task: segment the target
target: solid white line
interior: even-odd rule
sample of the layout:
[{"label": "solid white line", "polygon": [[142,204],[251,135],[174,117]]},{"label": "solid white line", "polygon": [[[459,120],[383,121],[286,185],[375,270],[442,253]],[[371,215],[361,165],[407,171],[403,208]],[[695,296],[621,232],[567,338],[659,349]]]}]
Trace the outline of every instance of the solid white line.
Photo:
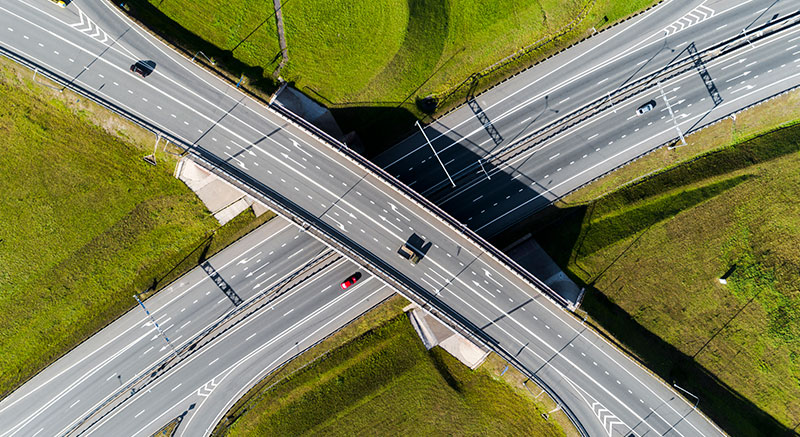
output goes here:
[{"label": "solid white line", "polygon": [[[556,91],[628,55],[645,48],[663,39],[661,32],[656,32],[650,36],[642,39],[632,46],[612,57],[589,69],[583,70],[578,74],[546,90],[543,90],[540,94],[530,98],[501,114],[496,120],[500,120],[515,112],[520,108],[546,95],[551,95]],[[487,111],[522,92],[553,74],[557,74],[563,68],[579,60],[628,31],[643,23],[658,11],[672,2],[667,0],[644,14],[640,19],[616,34],[583,52],[566,62],[557,66],[551,71],[541,76],[499,100],[485,109]],[[460,127],[472,119],[466,119],[429,140],[434,141]],[[398,159],[386,165],[387,169],[416,151],[424,148],[427,144],[422,144]],[[483,127],[463,136],[457,141],[443,148],[440,152],[445,150],[463,139],[467,139],[476,133],[482,131]],[[650,43],[640,46],[653,37],[661,37]]]},{"label": "solid white line", "polygon": [[[562,135],[547,143],[538,149],[534,149],[529,152],[523,153],[513,160],[492,169],[492,174],[508,168],[523,160],[528,158],[534,153],[539,152],[547,147],[553,146],[557,142],[567,137]],[[441,201],[440,205],[456,199],[480,183],[471,184],[465,187],[462,187]],[[585,123],[572,129],[570,133],[574,133],[586,128],[592,124],[600,122],[612,113],[606,113],[591,119]],[[684,80],[690,80],[692,75],[685,75],[672,79],[676,84]],[[728,61],[727,59],[721,59],[710,65],[709,68],[716,66]],[[769,44],[779,42],[781,38],[776,38],[766,43]],[[671,92],[680,89],[680,86],[673,88]],[[633,106],[633,103],[624,103],[621,105],[626,105]],[[741,63],[748,58],[743,58]],[[788,35],[782,35],[783,38]],[[661,119],[666,118],[663,115]],[[596,151],[600,151],[599,147]]]},{"label": "solid white line", "polygon": [[[257,348],[210,379],[218,385],[237,368],[244,363],[271,346],[278,341],[287,336],[309,321],[313,319],[346,297],[350,293],[342,293],[330,302],[315,310],[296,323]],[[260,312],[216,340],[214,346],[220,345],[223,339],[229,337],[233,334],[259,318],[268,312]],[[88,436],[133,403],[129,402],[124,404],[118,409],[104,418],[93,428],[89,430]],[[173,371],[175,373],[214,348],[207,347],[178,365],[179,367]],[[345,314],[343,311],[321,326],[304,338],[300,342],[306,341]],[[160,420],[163,415],[168,413],[169,409],[164,409],[163,413],[156,417],[130,437],[134,437]],[[297,349],[293,346],[264,368],[269,369],[286,355]],[[386,286],[384,285],[365,297],[351,307],[356,307],[371,298]],[[196,390],[177,402],[182,402],[194,395]],[[154,387],[166,381],[168,377],[155,382]],[[191,417],[196,416],[200,407],[198,406],[195,412]],[[249,388],[252,381],[242,387]],[[364,283],[372,279],[372,275],[364,281]],[[238,400],[241,396],[236,396],[233,401]],[[189,428],[186,423],[184,429]],[[221,410],[221,415],[225,412]],[[216,425],[216,419],[213,424]]]},{"label": "solid white line", "polygon": [[[0,409],[0,413],[36,392],[53,381],[61,378],[61,376],[110,345],[122,338],[128,335],[131,330],[138,327],[144,322],[149,321],[148,316],[142,315],[138,321],[134,321],[130,326],[118,335],[97,347],[89,353],[84,355],[74,363],[44,382],[30,390],[22,396]],[[148,336],[152,330],[148,330],[143,336],[124,347],[119,351],[113,354],[83,376],[59,393],[56,398],[62,397],[108,363],[127,350],[135,345],[135,343]],[[211,278],[206,275],[197,282],[162,305],[151,309],[151,315],[155,315],[166,308],[198,286],[206,280]],[[227,263],[218,270],[221,271],[226,268],[232,263],[251,251],[256,249],[282,231],[292,226],[291,224],[287,224],[282,228],[268,236]],[[32,419],[41,414],[42,409],[39,413],[34,415]],[[145,353],[153,349],[149,348]]]}]

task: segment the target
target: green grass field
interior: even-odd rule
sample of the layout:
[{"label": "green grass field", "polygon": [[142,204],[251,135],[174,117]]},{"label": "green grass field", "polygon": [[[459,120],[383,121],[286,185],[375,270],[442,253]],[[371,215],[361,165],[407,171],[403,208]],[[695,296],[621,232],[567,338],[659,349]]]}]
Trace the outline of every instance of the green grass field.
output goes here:
[{"label": "green grass field", "polygon": [[324,359],[319,360],[279,382],[263,394],[249,411],[239,418],[227,432],[232,436],[257,435],[327,435],[511,435],[554,436],[563,435],[563,431],[552,422],[545,421],[541,416],[542,412],[527,394],[522,393],[482,367],[472,372],[441,349],[425,350],[405,315],[400,315],[332,351]]},{"label": "green grass field", "polygon": [[[790,435],[800,427],[800,271],[800,125],[795,125],[709,152],[689,162],[668,169],[636,184],[628,185],[594,201],[562,208],[551,225],[537,234],[537,240],[576,279],[589,288],[583,307],[592,318],[667,381],[674,381],[700,396],[700,406],[732,435]],[[727,286],[717,280],[727,273]]]},{"label": "green grass field", "polygon": [[[152,152],[153,137],[68,92],[60,94],[29,81],[30,71],[0,59],[0,136],[4,148],[0,156],[0,279],[0,398],[92,333],[136,304],[131,295],[165,283],[196,263],[200,246],[213,253],[256,223],[251,213],[242,215],[212,235],[219,225],[185,185],[171,176],[175,161],[160,155],[157,168],[145,163],[141,157]],[[143,139],[148,143],[128,141],[121,137]]]},{"label": "green grass field", "polygon": [[[332,108],[344,129],[358,129],[369,151],[390,130],[406,130],[412,117],[422,115],[416,107],[416,100],[432,94],[444,96],[467,78],[520,49],[545,37],[557,35],[588,4],[587,0],[490,0],[478,2],[470,0],[397,0],[376,2],[352,0],[285,0],[283,9],[289,60],[280,74],[303,92]],[[188,0],[130,1],[132,15],[192,54],[201,49],[235,74],[245,73],[264,85],[263,77],[270,78],[281,60],[272,3],[252,0],[208,0],[200,7]],[[478,88],[488,86],[506,75],[588,35],[591,27],[599,29],[657,2],[653,0],[598,0],[579,26],[556,43],[530,55],[481,82]],[[466,89],[452,97],[444,106],[462,102]]]}]

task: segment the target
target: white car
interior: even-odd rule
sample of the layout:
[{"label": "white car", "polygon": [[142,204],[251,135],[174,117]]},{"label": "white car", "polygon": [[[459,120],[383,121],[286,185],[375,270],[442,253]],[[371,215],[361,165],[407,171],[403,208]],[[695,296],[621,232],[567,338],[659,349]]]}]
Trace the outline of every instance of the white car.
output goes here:
[{"label": "white car", "polygon": [[637,115],[641,115],[650,111],[655,108],[656,104],[655,100],[651,100],[638,108],[636,112],[637,112]]}]

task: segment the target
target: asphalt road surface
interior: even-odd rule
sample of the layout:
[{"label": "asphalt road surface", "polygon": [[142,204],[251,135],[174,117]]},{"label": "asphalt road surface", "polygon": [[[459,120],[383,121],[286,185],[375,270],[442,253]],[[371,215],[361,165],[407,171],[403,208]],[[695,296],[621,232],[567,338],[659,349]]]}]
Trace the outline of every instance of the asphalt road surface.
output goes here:
[{"label": "asphalt road surface", "polygon": [[[370,264],[361,268],[387,276],[474,334],[513,364],[547,386],[579,428],[588,435],[621,435],[655,433],[668,436],[721,435],[720,431],[681,396],[609,344],[542,293],[463,234],[342,153],[171,51],[123,18],[109,2],[75,1],[63,10],[44,0],[19,0],[0,3],[0,49],[17,60],[40,69],[81,92],[151,128],[155,128],[259,190],[344,245]],[[87,432],[145,434],[163,424],[174,412],[185,411],[190,428],[198,415],[196,400],[188,396],[222,375],[198,358],[175,370],[157,379],[150,388],[158,397],[158,411],[134,397],[96,422]],[[27,420],[29,414],[3,421],[0,436],[32,434],[52,421],[70,425],[82,415],[69,407]],[[415,267],[396,254],[399,247],[413,236],[426,256]],[[130,72],[129,67],[140,60],[155,68],[145,79]],[[56,393],[31,398],[33,411],[43,408]],[[251,349],[238,338],[219,348]],[[221,413],[223,402],[208,404],[207,415]],[[239,355],[235,354],[223,360],[236,372]],[[296,301],[292,307],[308,310],[319,303]],[[204,346],[195,356],[206,356],[215,346]],[[287,345],[304,339],[293,331]]]},{"label": "asphalt road surface", "polygon": [[[193,404],[192,412],[199,417],[181,424],[183,435],[203,435],[258,377],[270,371],[392,294],[386,286],[367,275],[344,294],[338,285],[359,268],[336,255],[313,267],[321,271],[301,282],[286,283],[314,261],[330,251],[327,247],[284,220],[275,218],[177,280],[169,287],[145,302],[146,307],[166,336],[184,358],[165,374],[150,379],[145,375],[157,364],[172,356],[172,350],[139,305],[80,345],[0,402],[0,421],[4,435],[62,435],[80,418],[88,416],[101,402],[120,392],[122,407],[111,412],[126,422],[121,429],[150,434],[183,412],[174,413],[173,403],[186,397],[190,402],[177,402],[177,410]],[[249,307],[236,324],[228,323],[198,338],[237,307],[231,292],[241,300],[240,307]],[[158,387],[172,382],[183,371],[194,376],[167,395],[160,394]],[[129,413],[129,407],[140,403],[148,406],[149,415]],[[130,397],[127,387],[144,374],[144,380],[132,386],[139,392]],[[185,349],[190,344],[202,345],[194,355]],[[220,280],[227,284],[227,293],[218,285]],[[97,435],[121,435],[105,431]]]},{"label": "asphalt road surface", "polygon": [[[634,19],[600,34],[502,83],[425,128],[429,140],[456,184],[454,189],[421,133],[417,132],[378,157],[378,164],[482,235],[488,238],[520,222],[578,187],[663,144],[679,139],[676,125],[684,135],[750,105],[800,84],[800,26],[790,27],[773,36],[757,40],[759,26],[774,22],[800,9],[796,1],[753,0],[749,1],[727,0],[714,1],[670,0]],[[754,41],[723,55],[709,59],[668,80],[649,80],[639,93],[621,102],[604,106],[550,136],[533,141],[526,138],[561,120],[567,120],[589,104],[607,102],[632,83],[663,72],[726,39],[748,35]],[[637,117],[636,109],[650,100],[657,104],[650,112]],[[524,152],[510,154],[507,148]]]}]

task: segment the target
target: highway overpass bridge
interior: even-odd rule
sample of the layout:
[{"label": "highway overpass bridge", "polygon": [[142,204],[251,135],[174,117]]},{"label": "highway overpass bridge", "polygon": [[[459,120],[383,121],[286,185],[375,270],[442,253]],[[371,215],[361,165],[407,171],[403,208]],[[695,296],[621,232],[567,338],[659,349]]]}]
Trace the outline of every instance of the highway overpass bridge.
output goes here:
[{"label": "highway overpass bridge", "polygon": [[[4,2],[0,7],[0,47],[4,54],[184,147],[254,195],[264,199],[306,233],[315,236],[388,285],[474,339],[492,348],[516,367],[542,384],[565,410],[581,432],[588,435],[718,435],[723,434],[689,402],[585,326],[564,308],[558,297],[473,232],[379,168],[289,114],[275,111],[244,95],[176,53],[133,24],[109,3],[74,1],[64,10],[54,8],[47,0]],[[127,413],[130,404],[175,401],[169,408],[196,416],[203,405],[190,409],[183,398],[172,399],[169,391],[124,393],[96,420],[83,421],[97,406],[84,405],[74,410],[46,397],[17,398],[17,391],[0,403],[0,436],[69,433],[105,435],[112,430],[129,429],[132,434],[154,431],[140,428],[141,423],[158,424],[148,415],[137,417]],[[418,239],[425,256],[417,266],[398,256],[397,249],[411,238]],[[141,60],[151,61],[156,68],[146,79],[131,74],[127,67]]]}]

